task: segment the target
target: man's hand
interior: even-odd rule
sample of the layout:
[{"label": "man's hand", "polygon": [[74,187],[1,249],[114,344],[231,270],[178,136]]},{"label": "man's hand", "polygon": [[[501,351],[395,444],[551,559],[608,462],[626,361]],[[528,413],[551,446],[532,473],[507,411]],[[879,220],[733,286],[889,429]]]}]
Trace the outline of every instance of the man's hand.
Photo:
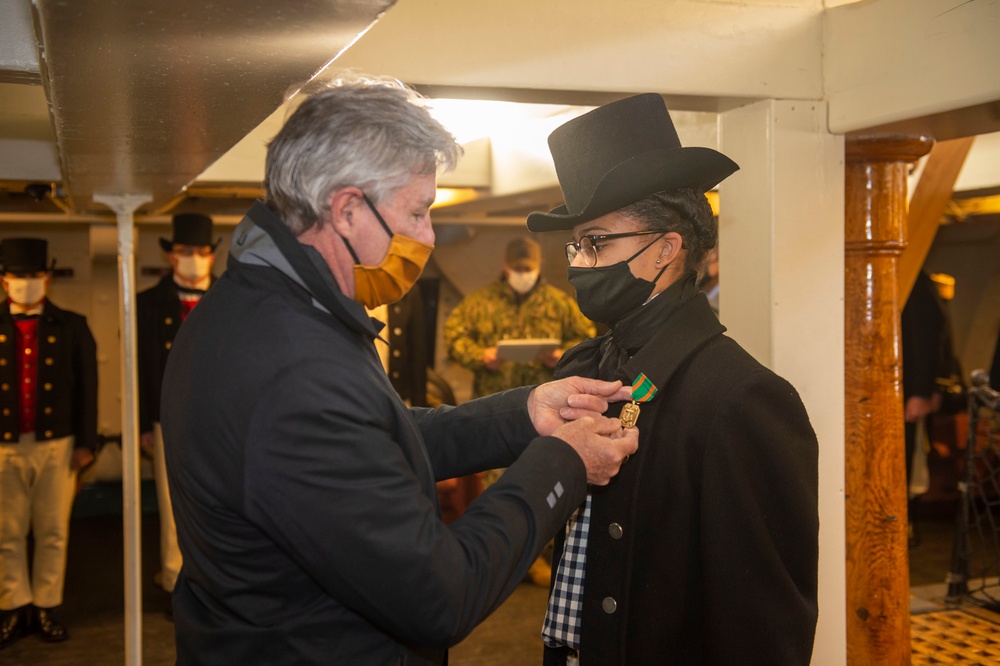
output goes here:
[{"label": "man's hand", "polygon": [[95,459],[93,452],[86,448],[75,448],[71,458],[71,470],[80,470],[90,465]]},{"label": "man's hand", "polygon": [[934,405],[933,400],[923,397],[914,395],[910,397],[906,402],[904,408],[904,421],[912,423],[936,411]]},{"label": "man's hand", "polygon": [[483,353],[483,361],[486,368],[490,370],[495,371],[499,369],[502,362],[497,353],[497,347],[493,346],[485,349]]},{"label": "man's hand", "polygon": [[147,432],[141,433],[139,442],[141,449],[146,451],[152,453],[154,448],[154,433],[151,431]]},{"label": "man's hand", "polygon": [[580,456],[587,470],[587,483],[600,486],[607,485],[613,477],[617,475],[623,461],[638,449],[638,428],[623,429],[618,419],[600,416],[594,417],[587,416],[567,423],[556,429],[553,435],[568,443]]},{"label": "man's hand", "polygon": [[610,402],[629,400],[631,396],[631,387],[623,387],[621,381],[607,382],[579,377],[570,377],[537,386],[529,395],[527,404],[529,416],[537,432],[543,436],[553,434],[555,430],[565,423],[588,416],[593,417],[602,415],[607,409]]}]

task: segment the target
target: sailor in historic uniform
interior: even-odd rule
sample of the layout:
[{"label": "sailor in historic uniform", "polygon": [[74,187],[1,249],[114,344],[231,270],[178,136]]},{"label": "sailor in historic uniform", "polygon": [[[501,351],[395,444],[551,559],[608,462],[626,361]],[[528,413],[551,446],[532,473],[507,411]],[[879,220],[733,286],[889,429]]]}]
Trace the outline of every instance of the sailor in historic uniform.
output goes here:
[{"label": "sailor in historic uniform", "polygon": [[[77,471],[93,462],[97,441],[97,370],[95,341],[83,316],[60,308],[46,298],[52,271],[47,262],[47,241],[33,238],[13,238],[0,241],[0,259],[3,265],[3,286],[8,298],[0,305],[0,527],[0,649],[35,631],[47,642],[63,641],[68,637],[65,627],[56,617],[54,609],[62,603],[71,508],[75,494]],[[29,575],[27,537],[33,532],[34,554]]]},{"label": "sailor in historic uniform", "polygon": [[211,217],[196,213],[181,213],[172,218],[172,240],[161,238],[160,243],[173,269],[153,287],[138,294],[137,305],[139,398],[141,446],[152,455],[160,519],[161,563],[160,584],[166,592],[171,593],[183,562],[177,541],[163,455],[163,440],[159,420],[162,378],[168,354],[180,325],[210,286],[215,249],[219,241],[212,242],[213,224]]}]

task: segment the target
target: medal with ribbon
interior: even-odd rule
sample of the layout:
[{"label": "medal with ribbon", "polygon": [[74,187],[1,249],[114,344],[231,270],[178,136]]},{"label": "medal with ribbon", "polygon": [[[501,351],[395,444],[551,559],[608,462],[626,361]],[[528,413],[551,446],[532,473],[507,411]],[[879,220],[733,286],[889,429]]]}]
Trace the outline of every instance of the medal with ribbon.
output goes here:
[{"label": "medal with ribbon", "polygon": [[623,406],[619,419],[623,427],[628,428],[634,427],[640,413],[639,403],[647,402],[653,399],[653,398],[659,390],[644,373],[640,373],[632,383],[632,402]]}]

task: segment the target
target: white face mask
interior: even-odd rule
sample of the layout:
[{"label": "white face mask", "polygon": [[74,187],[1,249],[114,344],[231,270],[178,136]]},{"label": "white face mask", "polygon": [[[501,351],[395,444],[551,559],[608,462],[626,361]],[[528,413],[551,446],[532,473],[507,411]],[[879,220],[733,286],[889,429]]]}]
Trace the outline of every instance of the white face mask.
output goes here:
[{"label": "white face mask", "polygon": [[175,269],[175,273],[184,280],[191,282],[196,282],[208,277],[211,269],[211,257],[206,257],[195,255],[189,256],[181,255],[177,257],[177,265]]},{"label": "white face mask", "polygon": [[539,276],[539,270],[533,271],[509,271],[507,280],[512,289],[519,294],[525,294],[531,290],[535,285]]},{"label": "white face mask", "polygon": [[8,296],[13,302],[26,307],[32,306],[40,302],[45,298],[47,289],[46,284],[46,278],[42,277],[37,277],[33,278],[5,278]]}]

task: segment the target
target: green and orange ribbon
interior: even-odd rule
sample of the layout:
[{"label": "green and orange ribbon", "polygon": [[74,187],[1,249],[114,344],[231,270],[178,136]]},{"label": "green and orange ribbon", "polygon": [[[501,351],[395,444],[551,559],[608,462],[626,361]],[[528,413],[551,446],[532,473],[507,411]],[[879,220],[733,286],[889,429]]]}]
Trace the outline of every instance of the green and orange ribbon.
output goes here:
[{"label": "green and orange ribbon", "polygon": [[658,392],[658,388],[644,373],[640,373],[632,382],[632,402],[624,406],[619,417],[623,427],[628,428],[634,427],[639,415],[640,411],[639,403],[647,402],[653,399]]}]

